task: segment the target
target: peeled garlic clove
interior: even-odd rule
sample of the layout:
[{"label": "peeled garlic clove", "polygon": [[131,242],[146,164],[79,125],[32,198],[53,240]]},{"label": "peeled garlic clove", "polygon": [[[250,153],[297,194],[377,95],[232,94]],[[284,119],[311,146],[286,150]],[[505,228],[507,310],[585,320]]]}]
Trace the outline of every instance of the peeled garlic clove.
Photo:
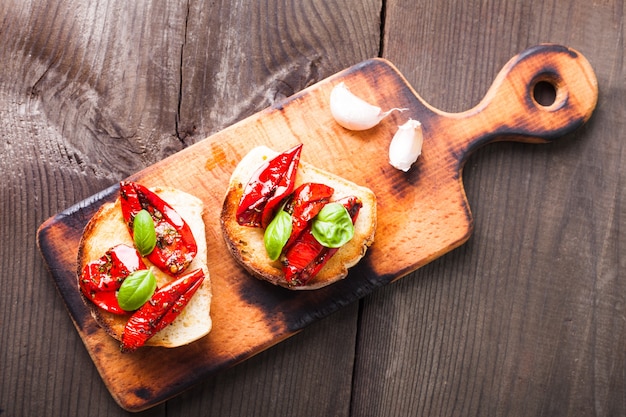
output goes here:
[{"label": "peeled garlic clove", "polygon": [[395,168],[407,172],[420,155],[422,150],[423,138],[422,126],[420,122],[416,120],[409,119],[406,123],[399,127],[391,141],[389,148],[389,163]]},{"label": "peeled garlic clove", "polygon": [[392,112],[396,110],[400,111],[407,110],[395,108],[383,113],[380,107],[371,104],[353,94],[343,81],[333,88],[330,97],[330,106],[331,114],[337,122],[346,129],[359,131],[369,129],[375,126],[384,118]]}]

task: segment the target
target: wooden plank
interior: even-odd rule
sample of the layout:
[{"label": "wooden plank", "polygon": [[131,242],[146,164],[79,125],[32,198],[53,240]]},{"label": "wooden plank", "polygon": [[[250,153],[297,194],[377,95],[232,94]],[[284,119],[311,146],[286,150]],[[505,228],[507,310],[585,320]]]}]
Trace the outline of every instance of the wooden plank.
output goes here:
[{"label": "wooden plank", "polygon": [[[0,71],[0,119],[3,124],[0,165],[4,185],[0,189],[0,235],[15,242],[0,248],[2,317],[0,331],[5,342],[1,349],[0,409],[8,415],[89,415],[96,409],[99,415],[127,415],[110,397],[83,345],[36,249],[34,231],[43,220],[121,179],[191,144],[177,136],[176,123],[179,103],[185,114],[178,119],[182,122],[200,120],[200,114],[211,114],[212,121],[196,128],[194,142],[272,103],[269,86],[289,86],[296,91],[306,86],[293,81],[315,82],[348,65],[376,55],[379,43],[379,5],[374,1],[358,2],[359,13],[353,16],[349,6],[338,11],[325,1],[283,3],[269,2],[246,4],[234,2],[179,1],[138,5],[114,0],[89,4],[70,0],[10,1],[0,3],[0,55],[4,61]],[[310,394],[296,385],[283,386],[279,381],[301,376],[301,384],[312,387],[326,369],[334,369],[331,386],[350,387],[354,337],[357,309],[351,309],[340,324],[327,321],[316,326],[307,337],[296,337],[287,347],[279,346],[263,359],[277,380],[258,391],[257,400],[239,402],[256,388],[241,381],[257,379],[263,368],[246,367],[227,374],[240,380],[218,394],[207,389],[199,399],[202,411],[220,402],[241,404],[248,416],[261,405],[267,406],[265,389],[280,388],[294,413],[312,415]],[[350,392],[345,390],[317,392],[316,397],[325,404],[335,404],[345,416]],[[229,71],[229,65],[242,59],[230,49],[230,38],[258,54],[248,54],[249,71]],[[184,71],[197,71],[210,65],[212,73],[202,84],[187,84],[189,77]],[[351,343],[330,357],[328,344]],[[219,415],[239,415],[237,406],[221,408]],[[309,361],[296,375],[291,368],[304,357]],[[205,97],[201,107],[185,105],[197,96]],[[316,59],[317,74],[309,73],[307,59]],[[310,31],[293,24],[307,18]],[[165,414],[165,406],[151,410],[151,415]],[[322,354],[327,365],[315,368]],[[271,59],[273,65],[265,65],[261,58]],[[256,19],[254,30],[245,23]],[[181,50],[186,64],[181,67]],[[285,361],[293,366],[280,366]]]},{"label": "wooden plank", "polygon": [[[298,93],[276,106],[256,114],[136,174],[131,178],[148,186],[167,185],[190,192],[204,201],[208,259],[214,296],[211,312],[214,325],[210,334],[197,342],[177,349],[167,350],[145,348],[133,355],[120,354],[118,344],[95,324],[75,289],[76,253],[84,224],[104,202],[115,198],[118,190],[114,187],[46,222],[40,229],[38,243],[80,334],[111,393],[123,408],[136,411],[158,404],[219,370],[232,366],[287,338],[307,325],[366,295],[374,289],[400,278],[465,242],[472,231],[472,221],[460,177],[460,167],[474,148],[493,139],[499,134],[530,142],[551,140],[582,125],[590,116],[597,100],[597,88],[593,72],[582,55],[561,46],[546,45],[530,49],[513,58],[504,68],[483,101],[474,109],[454,115],[440,112],[423,103],[392,65],[384,60],[372,60],[359,64]],[[229,178],[235,166],[251,148],[262,144],[281,151],[299,142],[304,144],[302,160],[369,187],[376,194],[380,209],[376,239],[366,256],[345,280],[320,290],[297,294],[250,278],[229,254],[221,236],[219,216]],[[400,123],[398,115],[392,115],[375,128],[364,132],[351,132],[338,125],[330,114],[328,100],[332,87],[343,81],[357,94],[384,108],[408,108],[401,116],[422,121],[424,128],[424,149],[414,169],[407,174],[389,167],[387,153],[390,140]],[[532,98],[536,83],[547,78],[556,88],[556,101],[549,106],[541,106]]]},{"label": "wooden plank", "polygon": [[624,5],[607,2],[451,2],[443,6],[438,2],[388,1],[384,56],[394,61],[414,87],[434,106],[455,112],[473,105],[482,97],[495,73],[492,64],[505,62],[509,53],[531,44],[548,40],[566,43],[584,53],[595,68],[601,93],[598,109],[586,128],[544,147],[499,143],[480,150],[466,162],[463,178],[476,223],[473,237],[462,247],[390,287],[383,288],[365,299],[355,373],[354,415],[390,415],[445,416],[468,415],[511,416],[546,415],[626,415],[626,386],[622,375],[626,358],[622,347],[626,336],[623,324],[624,264],[624,175],[623,116],[626,112],[623,33]]},{"label": "wooden plank", "polygon": [[[112,399],[75,330],[44,264],[37,260],[35,231],[42,220],[104,188],[120,177],[173,152],[171,135],[152,124],[158,111],[153,107],[148,114],[140,103],[146,89],[160,92],[160,97],[171,97],[156,86],[160,73],[153,78],[144,76],[151,55],[139,45],[148,41],[137,22],[165,16],[165,8],[155,10],[141,5],[124,9],[110,1],[89,5],[69,1],[21,2],[7,1],[0,4],[0,54],[4,63],[0,69],[0,118],[3,126],[0,167],[3,183],[0,193],[1,209],[0,235],[12,244],[4,244],[0,250],[2,300],[0,304],[3,316],[0,332],[5,342],[1,349],[0,410],[5,415],[89,415],[95,410],[101,415],[120,415],[123,411]],[[172,24],[158,29],[159,36],[167,35],[174,46],[178,43]],[[152,156],[137,156],[150,140]],[[166,73],[177,68],[159,68]]]}]

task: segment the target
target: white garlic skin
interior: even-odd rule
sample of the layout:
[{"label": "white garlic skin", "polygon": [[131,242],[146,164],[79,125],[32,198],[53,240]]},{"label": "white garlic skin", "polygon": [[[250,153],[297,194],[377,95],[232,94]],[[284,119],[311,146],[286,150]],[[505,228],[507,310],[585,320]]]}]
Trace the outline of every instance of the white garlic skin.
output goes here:
[{"label": "white garlic skin", "polygon": [[396,108],[383,112],[380,107],[371,104],[353,94],[343,82],[341,82],[332,89],[330,96],[330,106],[331,114],[338,124],[347,129],[357,131],[367,130],[375,126],[384,118],[395,110],[401,111],[406,110]]},{"label": "white garlic skin", "polygon": [[416,161],[421,154],[423,139],[422,124],[416,120],[410,119],[406,123],[399,127],[391,141],[389,148],[389,163],[395,168],[407,172]]}]

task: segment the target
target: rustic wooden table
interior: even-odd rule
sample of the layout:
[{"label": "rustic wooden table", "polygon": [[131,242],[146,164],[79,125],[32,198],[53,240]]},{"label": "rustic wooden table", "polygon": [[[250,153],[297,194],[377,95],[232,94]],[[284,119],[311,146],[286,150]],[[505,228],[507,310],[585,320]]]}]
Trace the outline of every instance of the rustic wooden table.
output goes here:
[{"label": "rustic wooden table", "polygon": [[625,2],[616,0],[488,1],[381,1],[232,2],[182,1],[154,2],[46,0],[42,1],[4,0],[0,2],[0,114],[1,127],[0,248],[0,416],[104,416],[128,415],[110,396],[73,325],[36,245],[36,230],[44,220],[128,176],[351,65],[378,55],[394,63],[424,100],[440,110],[460,112],[476,105],[508,59],[530,46],[545,42],[564,44],[583,53],[596,71],[600,94],[595,113],[587,125],[553,143],[542,146],[505,142],[478,149],[464,166],[463,179],[476,224],[469,242],[404,278],[305,328],[302,332],[239,365],[207,379],[178,396],[139,415],[300,416],[617,416],[626,415],[626,190],[626,123],[626,82],[624,44]]}]

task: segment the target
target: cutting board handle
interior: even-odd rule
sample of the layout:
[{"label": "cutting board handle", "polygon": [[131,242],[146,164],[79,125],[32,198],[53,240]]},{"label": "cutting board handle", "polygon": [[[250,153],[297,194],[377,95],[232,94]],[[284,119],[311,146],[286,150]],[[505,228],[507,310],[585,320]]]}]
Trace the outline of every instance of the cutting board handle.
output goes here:
[{"label": "cutting board handle", "polygon": [[596,76],[588,61],[578,51],[559,45],[543,44],[531,48],[515,56],[503,67],[485,96],[477,106],[465,112],[453,114],[438,112],[439,120],[451,134],[449,140],[456,143],[450,145],[457,150],[463,159],[474,149],[489,142],[507,140],[535,143],[549,142],[578,128],[589,119],[597,103],[598,89]]}]

